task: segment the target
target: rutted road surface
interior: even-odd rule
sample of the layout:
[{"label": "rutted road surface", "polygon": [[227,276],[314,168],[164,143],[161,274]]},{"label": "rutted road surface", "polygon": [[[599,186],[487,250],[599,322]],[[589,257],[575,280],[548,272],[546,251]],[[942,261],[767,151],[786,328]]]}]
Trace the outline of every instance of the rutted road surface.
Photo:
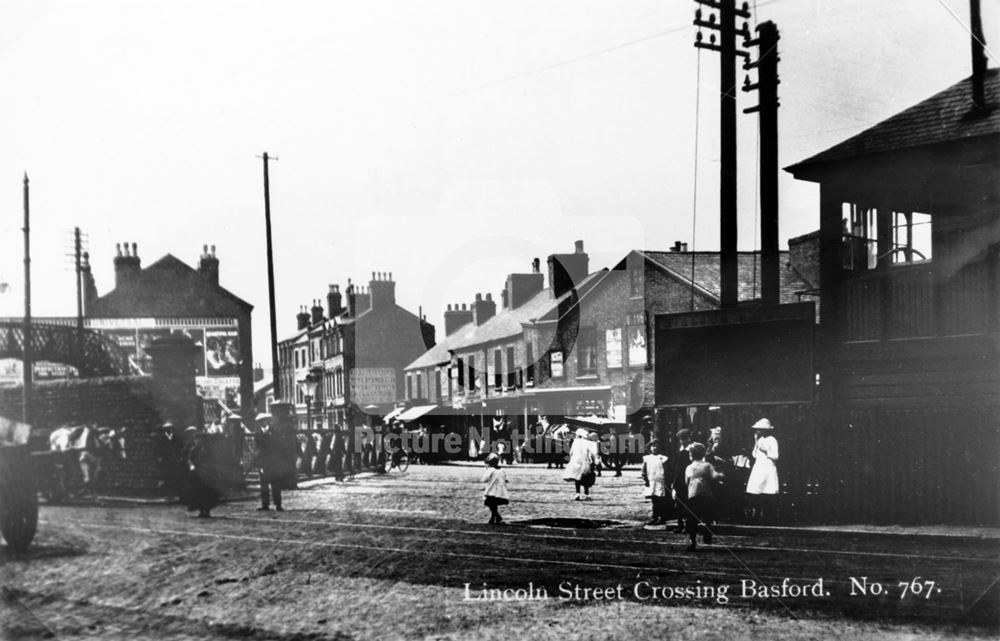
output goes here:
[{"label": "rutted road surface", "polygon": [[[874,536],[857,537],[804,534],[721,536],[697,552],[686,552],[684,536],[640,526],[649,513],[636,472],[599,478],[592,502],[576,502],[557,471],[531,466],[509,468],[513,503],[503,510],[508,526],[486,526],[478,479],[482,468],[464,466],[412,467],[406,475],[362,476],[347,484],[321,484],[288,494],[285,513],[259,513],[252,501],[229,503],[215,510],[210,520],[192,518],[178,506],[43,507],[36,545],[23,556],[4,555],[1,573],[3,638],[234,638],[283,639],[444,638],[632,638],[662,630],[671,638],[996,638],[1000,559],[996,540],[942,542]],[[525,525],[541,519],[583,519],[613,521],[613,527],[598,529],[547,528]]]}]

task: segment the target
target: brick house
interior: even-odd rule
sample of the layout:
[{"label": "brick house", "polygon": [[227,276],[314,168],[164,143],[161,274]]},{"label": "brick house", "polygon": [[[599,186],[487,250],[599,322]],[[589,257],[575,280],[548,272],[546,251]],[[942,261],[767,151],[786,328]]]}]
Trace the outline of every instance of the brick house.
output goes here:
[{"label": "brick house", "polygon": [[[355,286],[350,280],[342,295],[339,285],[332,284],[327,295],[327,316],[319,300],[314,300],[311,309],[301,308],[296,318],[297,328],[295,333],[279,342],[279,376],[282,398],[294,401],[301,428],[305,429],[308,413],[313,415],[314,427],[338,425],[355,421],[355,414],[381,415],[390,410],[404,384],[403,367],[435,343],[435,327],[395,303],[395,282],[389,273],[373,273],[368,287]],[[301,384],[310,374],[317,379],[317,387],[310,413],[306,411],[305,387]]]},{"label": "brick house", "polygon": [[204,247],[196,270],[169,253],[143,269],[136,244],[119,246],[115,260],[115,288],[99,297],[88,265],[83,272],[85,303],[85,326],[108,335],[129,351],[134,368],[148,374],[149,364],[148,346],[156,339],[173,334],[182,334],[193,340],[200,350],[196,366],[196,381],[200,395],[238,408],[243,416],[253,414],[253,359],[251,321],[253,306],[221,286],[219,279],[219,261],[215,254],[215,247]]}]

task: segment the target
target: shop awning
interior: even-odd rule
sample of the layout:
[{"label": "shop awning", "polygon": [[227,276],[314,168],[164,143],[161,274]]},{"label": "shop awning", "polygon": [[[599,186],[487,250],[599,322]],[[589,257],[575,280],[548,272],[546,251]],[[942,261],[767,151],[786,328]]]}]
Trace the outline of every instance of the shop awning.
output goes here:
[{"label": "shop awning", "polygon": [[383,420],[387,423],[406,411],[406,407],[400,407],[394,409],[385,416]]},{"label": "shop awning", "polygon": [[399,414],[397,420],[403,421],[405,422],[414,420],[430,413],[440,413],[434,411],[442,409],[437,405],[427,405],[423,406],[415,406]]},{"label": "shop awning", "polygon": [[583,396],[595,396],[599,394],[610,394],[611,390],[611,386],[571,386],[569,387],[545,387],[533,388],[532,394],[536,396],[550,394],[574,395]]}]

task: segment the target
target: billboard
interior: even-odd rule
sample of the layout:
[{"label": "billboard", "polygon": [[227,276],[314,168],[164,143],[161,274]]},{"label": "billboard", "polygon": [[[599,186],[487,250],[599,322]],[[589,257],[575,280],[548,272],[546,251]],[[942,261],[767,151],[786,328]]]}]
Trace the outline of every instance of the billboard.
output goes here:
[{"label": "billboard", "polygon": [[815,385],[815,374],[813,366],[813,332],[815,315],[813,302],[755,308],[657,315],[655,341],[655,390],[657,406],[679,406],[791,402],[812,402]]},{"label": "billboard", "polygon": [[392,404],[396,398],[396,374],[394,368],[355,368],[350,371],[349,381],[352,399],[358,404],[362,406],[370,404]]},{"label": "billboard", "polygon": [[234,329],[207,329],[205,333],[205,344],[206,364],[208,376],[237,376],[239,372],[239,365],[240,359],[238,330]]}]

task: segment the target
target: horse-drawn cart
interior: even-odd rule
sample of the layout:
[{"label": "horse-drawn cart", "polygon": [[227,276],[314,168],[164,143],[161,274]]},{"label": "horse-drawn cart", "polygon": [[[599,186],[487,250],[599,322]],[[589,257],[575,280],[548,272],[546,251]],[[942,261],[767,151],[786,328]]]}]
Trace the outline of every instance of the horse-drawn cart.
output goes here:
[{"label": "horse-drawn cart", "polygon": [[27,442],[30,426],[26,424],[0,417],[0,532],[9,549],[16,552],[24,551],[30,544],[36,531],[38,515],[38,501],[31,461],[28,453]]}]

